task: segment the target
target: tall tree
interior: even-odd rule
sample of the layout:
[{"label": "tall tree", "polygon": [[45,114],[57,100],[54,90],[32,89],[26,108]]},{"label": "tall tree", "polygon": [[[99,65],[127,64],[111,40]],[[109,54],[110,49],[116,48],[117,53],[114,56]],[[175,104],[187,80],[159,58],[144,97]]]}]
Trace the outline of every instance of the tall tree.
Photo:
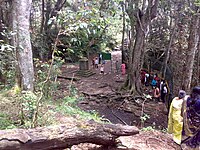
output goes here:
[{"label": "tall tree", "polygon": [[140,72],[143,64],[143,60],[145,40],[148,33],[150,23],[156,16],[157,8],[158,4],[158,0],[136,0],[138,1],[130,0],[126,0],[126,6],[127,6],[126,10],[131,22],[131,33],[132,31],[131,38],[131,42],[129,58],[128,73],[128,74],[125,86],[126,86],[130,89],[132,93],[141,93],[141,84],[139,78],[140,80]]},{"label": "tall tree", "polygon": [[195,14],[193,14],[191,19],[189,31],[188,46],[186,62],[187,62],[185,68],[185,78],[183,86],[184,89],[189,92],[190,91],[192,78],[193,73],[193,69],[197,47],[199,39],[198,31],[199,23],[199,19],[200,19],[198,14],[199,12],[199,8],[195,6],[194,10]]},{"label": "tall tree", "polygon": [[13,0],[12,4],[13,10],[12,9],[13,23],[13,31],[16,32],[16,33],[13,39],[13,43],[16,49],[16,56],[17,62],[16,60],[17,78],[17,84],[22,90],[26,90],[33,91],[34,86],[33,81],[34,83],[34,74],[33,61],[31,44],[30,37],[30,33],[29,29],[30,23],[30,16],[31,6],[32,0]]},{"label": "tall tree", "polygon": [[125,1],[121,2],[122,12],[122,20],[123,24],[122,37],[122,41],[121,45],[122,45],[121,49],[122,53],[122,63],[126,64],[128,63],[124,60],[126,60],[125,53],[124,43],[125,39],[124,41],[125,37],[125,29],[126,25],[125,20],[126,19],[125,16],[125,7],[124,2]]},{"label": "tall tree", "polygon": [[167,67],[168,61],[169,61],[170,53],[171,46],[174,39],[175,34],[176,30],[176,25],[177,25],[176,21],[177,23],[176,19],[173,27],[173,29],[171,29],[169,43],[167,49],[165,50],[165,54],[163,66],[163,70],[161,70],[162,72],[162,77],[165,79]]}]

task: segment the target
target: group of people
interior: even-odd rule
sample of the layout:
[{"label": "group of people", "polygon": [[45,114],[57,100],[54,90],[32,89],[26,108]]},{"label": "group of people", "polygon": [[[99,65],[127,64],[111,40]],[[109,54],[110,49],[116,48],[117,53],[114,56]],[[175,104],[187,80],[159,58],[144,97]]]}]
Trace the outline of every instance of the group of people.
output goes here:
[{"label": "group of people", "polygon": [[105,60],[102,60],[102,57],[98,57],[100,58],[96,57],[92,59],[92,64],[93,68],[98,69],[99,67],[99,63],[100,65],[100,73],[103,74],[104,74],[104,70]]},{"label": "group of people", "polygon": [[[197,86],[192,89],[192,91],[190,95],[186,95],[186,93],[184,90],[180,90],[178,96],[173,99],[170,105],[168,117],[168,132],[172,134],[173,134],[173,138],[174,142],[180,145],[180,144],[184,143],[189,146],[190,146],[190,149],[194,149],[198,150],[200,147],[200,86]],[[141,73],[141,83],[146,86],[151,86],[153,90],[152,94],[154,99],[157,101],[161,100],[164,104],[166,100],[166,96],[169,92],[169,89],[165,80],[160,78],[157,74],[151,74],[147,72],[149,71],[142,70]]]},{"label": "group of people", "polygon": [[168,93],[169,92],[167,84],[165,80],[160,78],[157,74],[153,74],[153,75],[148,73],[147,71],[143,70],[141,72],[141,83],[146,86],[151,86],[153,90],[152,93],[153,98],[158,102],[160,101],[164,103],[165,103],[166,99],[166,96]]},{"label": "group of people", "polygon": [[186,95],[186,92],[182,90],[179,91],[178,97],[175,97],[172,101],[169,112],[168,119],[168,132],[172,134],[173,134],[173,139],[177,144],[181,144],[184,143],[189,146],[190,146],[191,149],[199,149],[200,143],[200,86],[197,86],[192,89],[192,91],[190,95]]},{"label": "group of people", "polygon": [[[94,57],[92,60],[92,65],[94,69],[99,69],[100,67],[100,74],[104,74],[105,73],[104,69],[105,71],[105,67],[106,61],[102,59],[102,58],[101,54],[99,57]],[[117,60],[113,63],[115,63],[115,69],[117,74],[121,73],[123,75],[127,74],[126,73],[126,66],[125,64],[120,62]]]}]

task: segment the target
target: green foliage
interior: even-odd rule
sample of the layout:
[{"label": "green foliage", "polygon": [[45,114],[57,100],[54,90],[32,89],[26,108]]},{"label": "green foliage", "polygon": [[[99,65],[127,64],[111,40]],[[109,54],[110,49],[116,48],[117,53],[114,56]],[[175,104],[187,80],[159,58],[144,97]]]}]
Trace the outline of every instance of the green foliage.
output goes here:
[{"label": "green foliage", "polygon": [[[63,34],[59,38],[63,44],[68,46],[69,47],[65,49],[69,56],[71,54],[78,56],[79,57],[87,56],[85,55],[89,52],[95,52],[99,51],[104,50],[108,48],[112,49],[116,43],[116,39],[113,38],[113,34],[116,35],[115,31],[119,31],[120,27],[121,24],[119,15],[114,15],[116,12],[118,4],[113,1],[108,2],[113,4],[109,4],[110,10],[108,7],[104,8],[100,7],[99,3],[97,2],[87,2],[87,6],[81,5],[77,11],[74,11],[69,8],[68,7],[59,12],[59,16],[57,17],[57,21],[64,30]],[[110,26],[115,25],[112,27]],[[67,11],[67,16],[66,14]]]},{"label": "green foliage", "polygon": [[9,116],[3,113],[0,113],[0,130],[9,129],[15,128],[15,126],[11,120],[10,120]]},{"label": "green foliage", "polygon": [[196,6],[200,6],[200,0],[195,0],[195,4]]},{"label": "green foliage", "polygon": [[[41,109],[37,120],[37,126],[46,126],[50,125],[55,124],[57,123],[55,117],[57,112],[53,111],[54,110],[49,110],[48,107],[43,107],[45,108]],[[44,105],[47,105],[47,103],[44,103]]]},{"label": "green foliage", "polygon": [[[63,58],[70,58],[74,63],[78,58],[87,56],[88,52],[95,52],[109,50],[113,49],[117,43],[116,42],[116,37],[121,40],[121,30],[122,26],[121,15],[121,8],[119,4],[120,1],[111,0],[107,2],[93,1],[80,1],[75,4],[71,1],[66,2],[66,5],[63,5],[61,10],[60,8],[57,12],[51,11],[56,14],[50,18],[47,17],[43,25],[45,25],[41,29],[41,19],[39,19],[38,15],[41,15],[38,9],[41,5],[41,4],[35,1],[33,4],[34,10],[39,12],[34,14],[33,15],[32,25],[34,28],[34,32],[31,33],[32,39],[31,37],[33,47],[34,57],[39,58],[43,60],[47,58],[52,51],[51,50],[52,45],[49,43],[53,43],[57,36],[58,31],[63,30],[63,33],[59,37],[59,41],[57,46],[59,49],[56,55],[60,56]],[[52,2],[50,7],[45,6],[45,10],[44,15],[48,15],[48,9],[52,7],[53,8],[56,2]]]},{"label": "green foliage", "polygon": [[63,100],[65,104],[72,106],[74,106],[75,103],[76,105],[77,99],[76,97],[72,97],[66,96],[68,97],[64,97]]},{"label": "green foliage", "polygon": [[156,130],[156,125],[154,121],[152,125],[153,126],[142,127],[141,131],[142,130],[143,131],[152,131]]},{"label": "green foliage", "polygon": [[35,58],[39,58],[45,60],[43,59],[47,59],[46,56],[48,56],[49,52],[49,46],[47,42],[48,40],[46,35],[44,34],[38,33],[34,33],[32,34],[31,35],[31,40],[33,41],[32,44],[33,50],[33,54]]},{"label": "green foliage", "polygon": [[167,128],[163,128],[161,131],[161,132],[166,133],[168,132]]},{"label": "green foliage", "polygon": [[82,100],[82,96],[81,98],[77,93],[77,89],[72,85],[70,86],[69,87],[70,95],[65,97],[59,101],[61,101],[61,103],[60,104],[56,106],[56,111],[63,113],[63,114],[75,117],[82,119],[86,119],[88,120],[92,119],[98,121],[102,120],[101,116],[100,118],[98,114],[94,111],[86,112],[82,110],[78,107],[77,108],[77,103]]},{"label": "green foliage", "polygon": [[149,115],[144,113],[143,116],[140,117],[140,119],[143,123],[144,122],[151,117]]},{"label": "green foliage", "polygon": [[146,113],[142,113],[144,114],[140,116],[141,124],[142,129],[144,126],[145,121],[151,117],[147,114]]},{"label": "green foliage", "polygon": [[36,110],[36,104],[38,97],[33,93],[29,91],[23,91],[21,97],[20,95],[21,103],[21,121],[22,125],[26,126],[24,127],[28,127],[30,128],[32,124],[33,120],[33,116]]},{"label": "green foliage", "polygon": [[70,96],[75,97],[77,97],[77,90],[73,85],[69,85],[68,89],[69,87],[69,90]]},{"label": "green foliage", "polygon": [[[1,113],[0,114],[0,129],[16,128],[17,127],[24,128],[28,128],[33,127],[33,117],[35,112],[37,111],[38,115],[37,114],[36,126],[44,126],[58,123],[59,122],[59,118],[55,118],[57,115],[61,113],[66,116],[66,115],[70,116],[75,117],[78,119],[85,119],[89,120],[92,119],[98,121],[102,120],[95,111],[86,112],[77,107],[77,102],[83,99],[81,98],[83,97],[79,97],[75,88],[73,88],[74,93],[73,91],[71,95],[72,96],[67,96],[61,100],[57,99],[56,101],[42,101],[39,105],[38,110],[36,109],[37,107],[37,101],[39,98],[37,95],[31,92],[27,92],[23,91],[21,93],[15,94],[14,95],[12,91],[9,91],[5,92],[1,91],[0,98],[1,99],[0,106]],[[1,94],[4,93],[6,94]]]},{"label": "green foliage", "polygon": [[[60,69],[64,61],[59,58],[60,57],[55,57],[53,66],[52,67],[50,74],[50,80],[44,85],[43,90],[44,99],[48,99],[52,98],[53,95],[56,91],[59,83],[57,81],[57,77],[61,72],[61,70]],[[36,91],[40,91],[40,90],[44,83],[43,83],[46,79],[47,78],[50,66],[51,65],[47,62],[43,62],[38,59],[35,59],[34,62],[36,69]]]},{"label": "green foliage", "polygon": [[146,126],[148,127],[144,127],[140,130],[145,131],[154,131],[155,129],[155,127],[151,126]]},{"label": "green foliage", "polygon": [[12,70],[16,70],[14,68],[14,64],[15,58],[14,47],[8,43],[11,38],[15,33],[7,31],[7,29],[8,28],[4,27],[5,31],[4,29],[0,34],[3,39],[0,40],[0,83],[3,82],[8,85],[13,85],[14,81],[15,72]]},{"label": "green foliage", "polygon": [[56,110],[64,114],[78,118],[83,119],[89,120],[92,119],[96,121],[101,121],[102,119],[98,114],[97,112],[93,111],[87,112],[82,110],[76,105],[77,103],[80,99],[79,99],[75,97],[66,97],[64,98],[62,103],[56,107]]}]

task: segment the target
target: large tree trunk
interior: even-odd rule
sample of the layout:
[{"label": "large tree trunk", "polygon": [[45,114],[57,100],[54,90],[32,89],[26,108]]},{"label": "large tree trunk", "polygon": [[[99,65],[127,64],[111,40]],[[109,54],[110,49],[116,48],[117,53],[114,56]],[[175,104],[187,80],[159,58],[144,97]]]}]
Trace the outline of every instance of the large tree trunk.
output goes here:
[{"label": "large tree trunk", "polygon": [[[54,20],[50,21],[51,18],[56,17],[59,15],[59,12],[63,7],[66,2],[66,0],[57,0],[55,1],[55,5],[54,6],[54,2],[51,1],[53,0],[47,0],[45,6],[47,7],[45,8],[44,9],[45,12],[42,12],[45,14],[42,14],[44,18],[42,19],[44,19],[42,24],[41,25],[41,31],[43,32],[41,32],[44,36],[43,35],[43,40],[47,45],[48,49],[46,49],[46,55],[43,55],[39,54],[42,60],[43,59],[47,59],[47,60],[51,58],[52,50],[52,45],[51,45],[53,41],[51,40],[55,38],[56,37],[52,37],[51,30],[52,30],[52,26],[56,23],[55,22]],[[56,29],[53,30],[56,31]],[[43,24],[43,28],[42,26]]]},{"label": "large tree trunk", "polygon": [[[146,8],[146,1],[142,1],[143,6],[141,10],[139,7],[139,0],[138,3],[132,0],[127,0],[128,5],[127,12],[131,21],[131,30],[132,34],[130,50],[129,59],[129,67],[128,74],[126,82],[126,84],[133,94],[137,94],[137,93],[141,94],[141,90],[140,73],[143,63],[144,49],[145,40],[146,36],[148,33],[149,26],[151,22],[152,19],[156,17],[156,13],[158,4],[158,0],[153,1],[153,0],[148,1],[148,5]],[[134,41],[133,43],[134,35],[134,28],[136,31],[136,36]],[[133,7],[134,5],[138,7],[135,8],[135,11]],[[136,20],[136,22],[133,21]]]},{"label": "large tree trunk", "polygon": [[61,125],[47,127],[43,127],[32,129],[22,129],[4,130],[0,130],[0,150],[10,149],[21,150],[46,150],[61,149],[68,148],[75,145],[82,143],[92,143],[94,144],[108,146],[117,144],[116,138],[120,136],[125,136],[134,135],[139,133],[139,129],[133,126],[127,126],[108,124],[103,124],[97,123],[93,121],[90,121],[86,123],[79,123],[71,127],[65,124]]},{"label": "large tree trunk", "polygon": [[13,3],[13,13],[12,11],[13,19],[13,31],[17,34],[14,36],[13,43],[16,49],[16,53],[17,65],[16,64],[17,72],[17,83],[19,87],[23,90],[28,90],[33,91],[34,71],[33,66],[32,49],[31,45],[29,28],[30,24],[30,13],[32,0],[14,0]]},{"label": "large tree trunk", "polygon": [[[141,88],[140,75],[140,71],[142,67],[142,59],[141,61],[142,56],[142,52],[144,48],[144,44],[145,36],[144,30],[140,25],[139,21],[141,21],[142,20],[137,20],[136,31],[136,38],[134,46],[134,52],[132,54],[132,61],[131,59],[132,65],[132,72],[131,70],[129,71],[134,73],[132,74],[130,74],[129,79],[132,78],[132,81],[134,81],[134,83],[130,83],[131,87],[131,92],[132,90],[134,94],[137,90],[138,93],[141,93],[140,86]],[[146,26],[144,22],[142,25],[145,26]]]},{"label": "large tree trunk", "polygon": [[199,39],[198,33],[199,21],[199,17],[197,13],[196,15],[192,16],[190,26],[190,30],[188,42],[188,48],[186,62],[185,70],[184,75],[185,73],[185,78],[183,88],[188,92],[190,92],[191,86],[192,77],[193,73],[193,69],[195,57],[198,43]]}]

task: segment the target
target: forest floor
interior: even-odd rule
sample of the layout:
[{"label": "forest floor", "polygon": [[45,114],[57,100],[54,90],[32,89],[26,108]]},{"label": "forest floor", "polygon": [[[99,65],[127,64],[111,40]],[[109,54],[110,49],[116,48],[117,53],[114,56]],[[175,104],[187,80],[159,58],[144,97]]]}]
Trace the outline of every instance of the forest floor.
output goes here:
[{"label": "forest floor", "polygon": [[[77,104],[81,109],[89,112],[94,110],[103,118],[115,124],[134,125],[141,129],[140,134],[132,136],[124,137],[119,138],[123,146],[119,146],[118,148],[106,148],[112,150],[118,150],[122,149],[133,150],[177,150],[181,148],[173,142],[171,135],[166,133],[167,123],[167,110],[165,104],[156,102],[150,98],[146,98],[139,96],[133,96],[123,92],[118,89],[123,85],[125,78],[126,80],[126,75],[122,76],[120,73],[116,73],[115,66],[115,61],[121,57],[120,51],[116,51],[112,53],[112,61],[106,61],[105,68],[105,74],[100,74],[100,69],[95,69],[90,66],[91,69],[95,74],[89,77],[84,77],[76,76],[76,72],[79,70],[78,64],[69,64],[63,65],[62,70],[62,77],[73,78],[80,79],[77,81],[73,81],[62,78],[59,78],[60,84],[60,91],[55,97],[62,97],[68,86],[71,85],[76,86],[78,93],[85,98]],[[81,144],[72,147],[71,150],[104,150],[106,149],[99,146],[91,144]],[[151,89],[149,86],[148,88],[143,90],[147,93],[151,94]],[[91,64],[91,61],[88,62]]]}]

